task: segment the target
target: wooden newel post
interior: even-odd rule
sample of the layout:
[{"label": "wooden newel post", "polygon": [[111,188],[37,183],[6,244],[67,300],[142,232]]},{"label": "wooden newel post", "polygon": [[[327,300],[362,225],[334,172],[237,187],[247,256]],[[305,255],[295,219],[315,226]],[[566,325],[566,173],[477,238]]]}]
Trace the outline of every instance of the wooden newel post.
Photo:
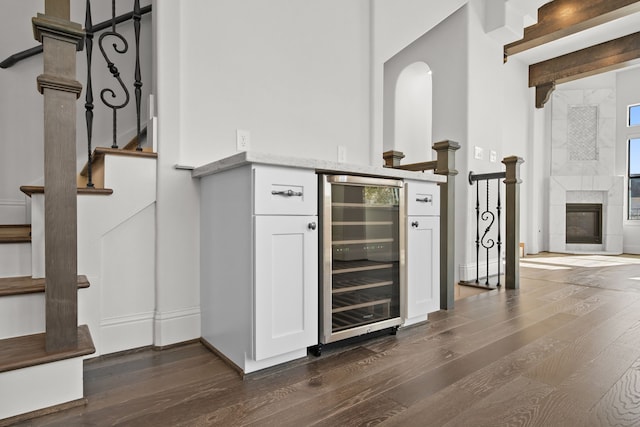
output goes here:
[{"label": "wooden newel post", "polygon": [[506,240],[505,245],[506,249],[505,256],[505,285],[507,289],[519,289],[519,251],[520,229],[520,190],[519,186],[522,181],[520,179],[520,165],[525,161],[521,158],[516,156],[511,156],[503,159],[502,163],[506,166],[505,182],[506,186]]},{"label": "wooden newel post", "polygon": [[433,150],[437,151],[437,166],[434,173],[447,176],[447,182],[439,184],[441,197],[440,204],[440,309],[452,309],[454,305],[454,288],[455,226],[455,176],[459,173],[455,168],[455,151],[461,148],[457,142],[451,141],[441,141],[433,145]]},{"label": "wooden newel post", "polygon": [[44,138],[45,230],[45,271],[46,349],[49,353],[77,347],[77,224],[76,143],[76,103],[83,86],[76,80],[76,51],[83,48],[84,32],[80,25],[69,21],[69,0],[45,0],[45,14],[40,14],[32,20],[35,39],[43,44],[43,73],[37,79],[37,86],[44,99]]},{"label": "wooden newel post", "polygon": [[406,156],[402,152],[398,151],[387,151],[383,153],[383,157],[385,164],[384,166],[390,168],[399,167],[401,164],[401,160]]}]

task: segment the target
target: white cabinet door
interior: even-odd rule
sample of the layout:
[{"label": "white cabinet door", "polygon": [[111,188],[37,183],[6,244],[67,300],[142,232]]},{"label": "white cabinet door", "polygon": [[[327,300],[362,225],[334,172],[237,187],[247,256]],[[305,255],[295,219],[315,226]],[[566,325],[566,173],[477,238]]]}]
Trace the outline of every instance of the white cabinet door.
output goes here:
[{"label": "white cabinet door", "polygon": [[439,272],[439,217],[417,216],[409,216],[407,226],[407,318],[411,318],[439,310],[440,305]]},{"label": "white cabinet door", "polygon": [[318,338],[318,232],[316,216],[255,216],[255,248],[254,307],[255,311],[254,324],[254,360],[260,360],[317,344]]}]

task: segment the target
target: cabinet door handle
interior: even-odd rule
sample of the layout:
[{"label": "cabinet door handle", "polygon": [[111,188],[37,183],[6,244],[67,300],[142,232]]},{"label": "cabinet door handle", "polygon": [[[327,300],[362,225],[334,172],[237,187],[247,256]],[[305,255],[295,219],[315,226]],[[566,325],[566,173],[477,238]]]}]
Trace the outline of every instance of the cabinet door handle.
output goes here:
[{"label": "cabinet door handle", "polygon": [[418,228],[419,226],[419,222],[417,221],[413,221],[412,223],[411,221],[411,226],[414,228]]},{"label": "cabinet door handle", "polygon": [[292,190],[282,191],[275,191],[275,190],[270,193],[273,195],[279,195],[287,197],[292,197],[294,196],[299,197],[303,196],[303,192],[296,192]]},{"label": "cabinet door handle", "polygon": [[311,230],[316,230],[317,224],[316,226],[316,222],[312,222],[308,224],[308,229]]},{"label": "cabinet door handle", "polygon": [[423,198],[416,198],[417,203],[418,202],[427,203],[431,203],[432,201],[432,195],[431,197],[430,195]]}]

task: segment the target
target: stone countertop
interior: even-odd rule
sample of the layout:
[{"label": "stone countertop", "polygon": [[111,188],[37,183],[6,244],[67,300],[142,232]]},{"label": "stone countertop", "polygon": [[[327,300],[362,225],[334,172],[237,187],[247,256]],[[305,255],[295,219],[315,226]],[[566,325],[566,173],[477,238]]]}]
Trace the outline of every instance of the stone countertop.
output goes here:
[{"label": "stone countertop", "polygon": [[272,154],[249,151],[238,153],[229,157],[195,168],[192,172],[192,178],[199,178],[250,164],[260,164],[307,169],[312,169],[319,173],[347,174],[352,175],[404,179],[409,179],[432,182],[446,182],[445,176],[435,174],[431,171],[423,172],[408,171],[397,169],[373,166],[352,164],[310,159],[282,156]]}]

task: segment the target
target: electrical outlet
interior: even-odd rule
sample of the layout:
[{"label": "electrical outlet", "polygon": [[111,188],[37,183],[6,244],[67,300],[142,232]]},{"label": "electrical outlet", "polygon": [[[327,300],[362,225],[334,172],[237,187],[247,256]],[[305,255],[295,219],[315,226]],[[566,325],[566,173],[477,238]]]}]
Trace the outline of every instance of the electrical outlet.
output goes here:
[{"label": "electrical outlet", "polygon": [[337,161],[340,163],[344,163],[346,162],[347,150],[345,146],[337,146]]},{"label": "electrical outlet", "polygon": [[482,160],[483,158],[483,150],[481,147],[475,146],[475,148],[474,155],[475,159]]},{"label": "electrical outlet", "polygon": [[248,151],[250,147],[250,130],[236,129],[236,147],[237,151]]},{"label": "electrical outlet", "polygon": [[490,152],[490,162],[496,162],[497,160],[497,155],[496,151],[492,150]]}]

